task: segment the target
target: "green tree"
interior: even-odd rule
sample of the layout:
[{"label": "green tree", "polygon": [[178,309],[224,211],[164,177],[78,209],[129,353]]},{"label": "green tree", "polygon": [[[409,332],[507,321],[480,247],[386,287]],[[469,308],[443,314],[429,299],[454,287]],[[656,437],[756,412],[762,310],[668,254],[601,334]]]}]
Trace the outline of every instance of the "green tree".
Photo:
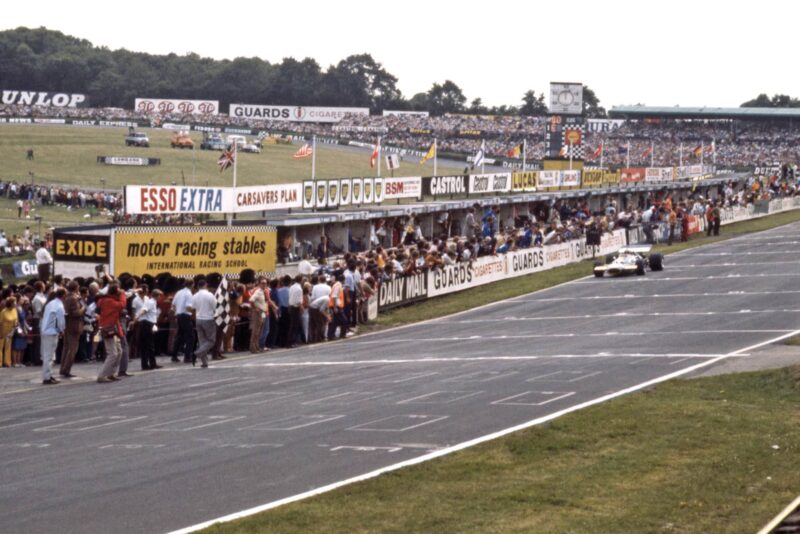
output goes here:
[{"label": "green tree", "polygon": [[446,80],[443,84],[434,83],[427,94],[428,102],[428,109],[432,115],[441,115],[445,113],[454,113],[463,112],[466,99],[460,87],[450,80]]},{"label": "green tree", "polygon": [[586,117],[595,118],[603,118],[607,117],[606,109],[600,105],[600,101],[592,89],[585,85],[583,87],[583,112]]},{"label": "green tree", "polygon": [[548,114],[548,107],[545,101],[545,96],[543,92],[538,98],[533,90],[528,90],[523,96],[522,100],[523,104],[519,110],[520,114],[524,116],[543,116]]},{"label": "green tree", "polygon": [[784,94],[777,94],[770,98],[766,94],[762,93],[757,96],[756,98],[743,103],[740,107],[747,108],[753,107],[776,108],[791,108],[800,107],[800,100],[797,99]]}]

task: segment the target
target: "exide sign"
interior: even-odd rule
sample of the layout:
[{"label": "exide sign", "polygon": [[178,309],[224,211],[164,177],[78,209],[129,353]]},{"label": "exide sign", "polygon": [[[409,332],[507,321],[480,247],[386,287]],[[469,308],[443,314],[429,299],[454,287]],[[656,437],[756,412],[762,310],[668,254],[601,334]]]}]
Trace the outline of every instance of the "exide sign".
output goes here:
[{"label": "exide sign", "polygon": [[202,115],[213,114],[217,114],[219,109],[219,101],[164,99],[143,99],[137,98],[135,101],[135,110],[144,113],[169,113],[176,112],[182,114]]}]

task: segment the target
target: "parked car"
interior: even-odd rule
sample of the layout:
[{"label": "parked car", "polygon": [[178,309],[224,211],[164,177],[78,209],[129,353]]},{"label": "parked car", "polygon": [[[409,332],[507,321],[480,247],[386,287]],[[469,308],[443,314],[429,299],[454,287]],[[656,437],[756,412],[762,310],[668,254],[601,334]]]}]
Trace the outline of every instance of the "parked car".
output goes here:
[{"label": "parked car", "polygon": [[210,135],[204,134],[203,142],[202,140],[200,147],[203,150],[218,150],[223,151],[227,149],[227,144],[221,136],[217,134],[212,134]]},{"label": "parked car", "polygon": [[129,132],[125,138],[125,142],[126,146],[149,147],[150,145],[148,136],[144,133],[140,132]]},{"label": "parked car", "polygon": [[171,148],[191,149],[195,147],[192,139],[188,132],[185,131],[181,131],[173,134],[171,141]]},{"label": "parked car", "polygon": [[253,153],[261,153],[261,148],[255,144],[253,143],[245,143],[247,144],[239,145],[239,146],[238,150],[242,152]]}]

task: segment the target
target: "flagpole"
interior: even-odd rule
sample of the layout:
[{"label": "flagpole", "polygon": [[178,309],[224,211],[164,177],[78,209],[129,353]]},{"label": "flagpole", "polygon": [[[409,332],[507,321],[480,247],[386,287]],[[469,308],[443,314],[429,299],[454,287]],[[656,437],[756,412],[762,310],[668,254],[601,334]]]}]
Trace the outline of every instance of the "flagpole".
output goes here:
[{"label": "flagpole", "polygon": [[573,143],[572,139],[570,139],[569,144],[569,170],[571,171],[573,167]]},{"label": "flagpole", "polygon": [[704,145],[704,141],[701,140],[701,146],[700,161],[700,165],[703,165],[704,161],[704,152],[705,148]]},{"label": "flagpole", "polygon": [[651,150],[650,154],[651,158],[650,164],[651,162],[651,167],[654,167],[654,140],[651,140]]},{"label": "flagpole", "polygon": [[434,136],[433,144],[434,150],[434,164],[433,175],[437,177],[437,163],[438,153],[437,140]]},{"label": "flagpole", "polygon": [[630,141],[628,141],[626,147],[626,168],[630,168]]},{"label": "flagpole", "polygon": [[312,135],[312,163],[311,178],[313,182],[315,179],[315,171],[316,149],[316,135]]},{"label": "flagpole", "polygon": [[679,166],[682,167],[683,167],[683,144],[681,141],[679,151]]},{"label": "flagpole", "polygon": [[601,147],[600,164],[600,168],[603,169],[604,167],[604,140],[601,140],[601,144],[600,149]]},{"label": "flagpole", "polygon": [[712,138],[712,165],[716,165],[716,147],[715,138]]},{"label": "flagpole", "polygon": [[377,162],[377,177],[381,177],[381,159],[382,153],[381,140],[381,136],[378,136],[377,157],[378,161]]},{"label": "flagpole", "polygon": [[[233,185],[233,196],[235,199],[236,193],[235,191],[237,186],[237,170],[238,158],[237,156],[238,142],[234,141],[233,144],[233,179],[232,177]],[[228,215],[228,227],[232,226],[233,213]]]},{"label": "flagpole", "polygon": [[523,140],[523,156],[522,171],[525,172],[526,170],[526,159],[527,153],[526,155],[527,147],[527,141],[525,137]]},{"label": "flagpole", "polygon": [[482,140],[481,151],[482,155],[481,166],[481,174],[485,174],[485,159],[486,154],[485,145],[485,140],[486,139]]}]

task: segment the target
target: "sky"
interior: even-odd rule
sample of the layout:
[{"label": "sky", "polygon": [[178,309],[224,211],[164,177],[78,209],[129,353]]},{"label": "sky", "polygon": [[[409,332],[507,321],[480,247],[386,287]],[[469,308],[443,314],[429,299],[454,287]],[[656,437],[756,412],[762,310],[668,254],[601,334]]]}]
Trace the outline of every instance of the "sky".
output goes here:
[{"label": "sky", "polygon": [[800,96],[800,70],[792,63],[797,46],[792,25],[800,13],[800,4],[764,0],[737,8],[724,3],[678,0],[668,2],[600,1],[545,2],[497,0],[471,5],[465,2],[406,0],[395,2],[356,0],[285,2],[258,1],[220,2],[134,0],[130,2],[37,0],[35,9],[2,10],[0,31],[21,26],[43,27],[88,40],[97,46],[158,54],[191,52],[217,59],[254,56],[277,63],[285,57],[314,58],[323,69],[352,54],[368,53],[396,78],[406,99],[448,79],[460,86],[469,102],[480,97],[485,105],[519,105],[526,90],[549,94],[549,82],[580,82],[592,88],[604,107],[623,105],[736,107],[761,93]]}]

